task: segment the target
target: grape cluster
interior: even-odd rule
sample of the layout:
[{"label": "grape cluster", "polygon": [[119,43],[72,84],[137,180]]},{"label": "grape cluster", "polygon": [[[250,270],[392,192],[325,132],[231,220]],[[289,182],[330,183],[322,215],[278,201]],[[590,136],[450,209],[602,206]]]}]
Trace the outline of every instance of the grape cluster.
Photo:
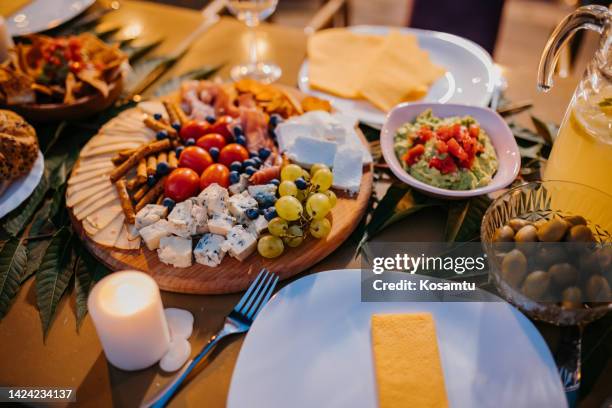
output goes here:
[{"label": "grape cluster", "polygon": [[268,258],[275,258],[281,255],[286,247],[296,247],[302,244],[307,234],[319,239],[325,237],[330,233],[332,225],[327,216],[336,204],[337,198],[334,192],[330,189],[333,182],[333,175],[329,168],[322,164],[316,164],[311,167],[310,172],[295,164],[287,164],[281,170],[281,181],[278,187],[279,196],[274,205],[276,216],[268,222],[268,233],[259,239],[257,247],[261,256]]}]

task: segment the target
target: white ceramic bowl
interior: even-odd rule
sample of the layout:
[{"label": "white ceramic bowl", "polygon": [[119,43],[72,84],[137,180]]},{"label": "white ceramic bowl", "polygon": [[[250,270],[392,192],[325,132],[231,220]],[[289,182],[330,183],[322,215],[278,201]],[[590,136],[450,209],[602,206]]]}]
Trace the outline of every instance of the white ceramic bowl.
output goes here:
[{"label": "white ceramic bowl", "polygon": [[[512,132],[501,116],[491,109],[473,106],[453,104],[421,103],[405,103],[397,106],[388,114],[382,129],[380,139],[383,156],[396,177],[418,190],[429,195],[443,198],[458,199],[473,197],[499,190],[509,185],[516,177],[520,169],[520,154]],[[462,116],[471,115],[488,134],[495,149],[498,159],[498,169],[491,182],[485,186],[469,190],[452,190],[432,186],[413,177],[404,170],[395,152],[394,145],[394,138],[398,128],[408,122],[412,122],[420,114],[427,109],[431,109],[434,115],[440,117]]]}]

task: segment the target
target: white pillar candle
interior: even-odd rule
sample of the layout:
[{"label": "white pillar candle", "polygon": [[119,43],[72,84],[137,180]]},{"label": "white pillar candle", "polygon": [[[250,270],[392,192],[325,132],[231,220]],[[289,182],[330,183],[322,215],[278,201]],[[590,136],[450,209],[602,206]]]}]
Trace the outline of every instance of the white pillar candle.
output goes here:
[{"label": "white pillar candle", "polygon": [[168,350],[170,341],[170,335],[161,300],[159,289],[155,281],[147,274],[136,271],[124,271],[111,274],[99,281],[94,287],[90,294],[88,301],[88,308],[95,326],[107,359],[113,365],[124,370],[137,370],[146,368],[158,362]]},{"label": "white pillar candle", "polygon": [[0,15],[0,63],[5,61],[8,57],[8,50],[14,46],[12,38],[8,31],[4,18]]}]

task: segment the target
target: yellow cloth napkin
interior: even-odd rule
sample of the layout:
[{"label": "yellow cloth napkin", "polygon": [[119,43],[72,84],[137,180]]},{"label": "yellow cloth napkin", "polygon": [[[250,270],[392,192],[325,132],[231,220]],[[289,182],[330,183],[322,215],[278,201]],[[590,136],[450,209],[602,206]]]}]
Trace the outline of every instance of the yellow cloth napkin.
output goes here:
[{"label": "yellow cloth napkin", "polygon": [[413,314],[387,314],[373,315],[371,320],[372,340],[375,367],[378,389],[379,408],[445,408],[449,406],[445,388],[444,379],[438,348],[435,323],[431,314],[427,313],[417,313]]},{"label": "yellow cloth napkin", "polygon": [[2,0],[0,3],[0,15],[6,18],[12,15],[22,8],[28,4],[33,0]]}]

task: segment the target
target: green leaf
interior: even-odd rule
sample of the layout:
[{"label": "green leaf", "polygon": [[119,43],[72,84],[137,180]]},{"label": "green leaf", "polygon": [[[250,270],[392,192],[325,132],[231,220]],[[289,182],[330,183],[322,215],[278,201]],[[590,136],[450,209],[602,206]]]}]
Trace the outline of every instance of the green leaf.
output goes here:
[{"label": "green leaf", "polygon": [[45,240],[37,240],[29,241],[27,245],[27,265],[20,278],[21,283],[23,283],[27,280],[33,275],[37,272],[41,264],[43,257],[47,250],[51,241],[49,238]]},{"label": "green leaf", "polygon": [[5,221],[3,225],[4,230],[12,236],[14,237],[18,235],[28,223],[36,211],[43,200],[49,188],[48,178],[48,174],[45,168],[45,173],[29,198],[15,210],[5,217]]},{"label": "green leaf", "polygon": [[36,282],[35,286],[36,290],[37,303],[43,329],[43,338],[45,339],[56,311],[57,306],[69,283],[74,271],[72,261],[72,231],[68,228],[61,228],[53,237],[43,257],[39,268],[36,274]]},{"label": "green leaf", "polygon": [[531,116],[532,123],[533,123],[536,129],[538,134],[545,140],[547,144],[552,145],[556,136],[558,130],[555,125],[546,123],[539,119],[534,116]]},{"label": "green leaf", "polygon": [[81,256],[76,260],[75,271],[75,281],[76,303],[76,315],[77,331],[79,328],[83,319],[87,313],[87,301],[92,282],[91,276],[88,268],[82,256]]},{"label": "green leaf", "polygon": [[471,198],[468,202],[466,211],[462,218],[461,224],[456,233],[452,241],[463,242],[478,240],[480,236],[481,225],[483,216],[490,205],[492,201],[487,195],[483,195]]},{"label": "green leaf", "polygon": [[138,60],[143,57],[151,51],[159,46],[163,41],[162,39],[159,39],[140,46],[133,46],[125,47],[124,51],[128,56],[129,61],[132,65]]},{"label": "green leaf", "polygon": [[447,242],[454,242],[464,221],[469,208],[469,199],[464,201],[458,201],[449,203],[448,214],[444,235]]},{"label": "green leaf", "polygon": [[26,267],[27,261],[27,251],[21,240],[17,239],[12,239],[5,243],[0,253],[0,320],[5,316],[13,300],[19,289],[21,281],[20,279]]},{"label": "green leaf", "polygon": [[612,357],[612,314],[609,314],[591,323],[585,327],[582,340],[581,358],[582,362],[582,372],[580,392],[581,397],[588,395],[595,384],[598,380]]}]

